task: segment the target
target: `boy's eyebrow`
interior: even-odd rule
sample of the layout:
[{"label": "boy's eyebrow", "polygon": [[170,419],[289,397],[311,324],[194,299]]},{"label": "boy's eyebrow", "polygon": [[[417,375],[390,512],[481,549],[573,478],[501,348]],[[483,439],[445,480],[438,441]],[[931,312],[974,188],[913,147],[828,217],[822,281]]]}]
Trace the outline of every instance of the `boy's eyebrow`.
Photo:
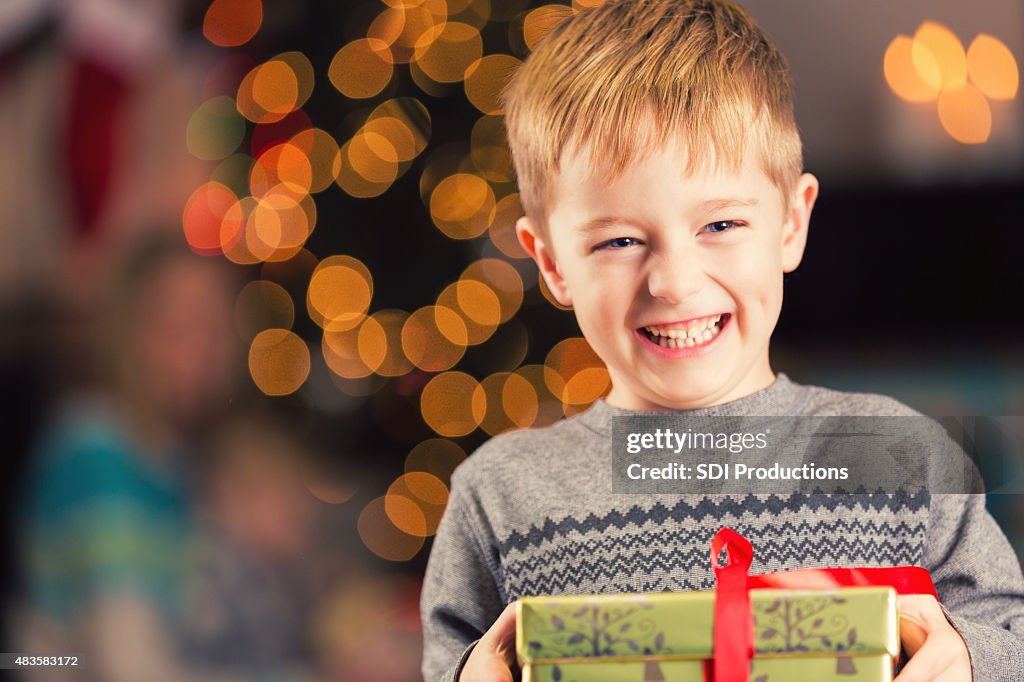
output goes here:
[{"label": "boy's eyebrow", "polygon": [[731,208],[756,206],[760,201],[756,198],[749,198],[745,199],[737,198],[723,198],[705,201],[699,206],[702,210],[710,212]]},{"label": "boy's eyebrow", "polygon": [[[741,207],[752,207],[759,204],[759,200],[755,198],[722,198],[705,201],[698,205],[698,209],[704,213]],[[626,218],[618,216],[601,216],[584,221],[575,228],[577,232],[584,235],[612,225],[630,221]]]},{"label": "boy's eyebrow", "polygon": [[576,227],[576,231],[582,234],[586,234],[619,223],[626,222],[625,218],[614,216],[603,216],[588,220],[580,224]]}]

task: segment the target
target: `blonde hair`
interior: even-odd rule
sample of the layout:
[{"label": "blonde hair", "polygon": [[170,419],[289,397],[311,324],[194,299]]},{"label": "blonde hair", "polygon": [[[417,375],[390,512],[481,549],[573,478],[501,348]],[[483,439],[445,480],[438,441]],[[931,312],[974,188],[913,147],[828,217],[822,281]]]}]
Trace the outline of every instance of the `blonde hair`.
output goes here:
[{"label": "blonde hair", "polygon": [[629,165],[678,135],[688,151],[688,173],[709,160],[739,169],[748,140],[759,144],[765,174],[782,190],[785,205],[802,169],[802,147],[793,114],[793,90],[785,58],[742,7],[721,0],[608,0],[602,5],[569,17],[553,27],[510,80],[502,95],[508,135],[525,212],[543,224],[553,182],[563,156],[586,151],[591,166],[615,178]]}]

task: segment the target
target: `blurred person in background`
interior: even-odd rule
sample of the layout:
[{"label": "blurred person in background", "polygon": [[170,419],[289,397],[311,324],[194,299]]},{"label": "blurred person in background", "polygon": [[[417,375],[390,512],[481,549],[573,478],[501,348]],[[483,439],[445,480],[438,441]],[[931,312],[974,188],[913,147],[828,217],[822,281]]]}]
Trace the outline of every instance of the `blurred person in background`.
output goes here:
[{"label": "blurred person in background", "polygon": [[311,556],[317,522],[315,502],[303,483],[303,467],[310,456],[282,425],[254,411],[230,419],[214,438],[209,457],[204,459],[199,508],[195,571],[191,579],[186,637],[190,659],[208,668],[233,672],[249,680],[307,679],[311,676],[313,583],[311,577]]},{"label": "blurred person in background", "polygon": [[[192,535],[192,511],[187,478],[196,441],[227,400],[235,371],[236,343],[230,321],[235,282],[221,261],[195,256],[178,237],[150,239],[132,252],[114,283],[103,314],[105,384],[67,399],[41,435],[25,482],[20,542],[24,582],[25,613],[12,627],[18,651],[54,655],[74,653],[83,657],[81,667],[68,671],[68,678],[122,682],[215,679],[208,675],[198,676],[181,665],[178,649],[186,585],[187,553]],[[58,670],[42,669],[39,679],[57,679]]]},{"label": "blurred person in background", "polygon": [[[191,155],[184,141],[186,125],[204,97],[203,84],[208,84],[215,51],[189,33],[202,6],[190,0],[6,0],[0,3],[0,204],[5,208],[0,218],[0,381],[5,389],[2,406],[9,456],[3,460],[4,512],[0,517],[0,539],[12,543],[18,522],[13,494],[24,477],[30,448],[55,402],[70,384],[95,383],[93,311],[105,303],[102,284],[114,266],[111,258],[150,227],[181,237],[181,207],[195,187],[209,177],[210,163]],[[6,604],[21,597],[14,580],[15,553],[0,569],[0,590]]]},{"label": "blurred person in background", "polygon": [[422,653],[422,633],[418,607],[420,592],[418,579],[401,573],[371,573],[365,569],[355,569],[331,589],[325,590],[316,619],[316,637],[318,653],[324,667],[325,682],[415,682],[422,679],[419,664]]}]

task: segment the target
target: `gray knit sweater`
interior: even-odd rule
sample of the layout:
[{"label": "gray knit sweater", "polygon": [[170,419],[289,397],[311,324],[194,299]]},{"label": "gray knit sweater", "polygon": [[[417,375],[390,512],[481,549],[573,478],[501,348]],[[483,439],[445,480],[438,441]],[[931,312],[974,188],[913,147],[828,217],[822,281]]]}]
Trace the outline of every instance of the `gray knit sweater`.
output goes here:
[{"label": "gray knit sweater", "polygon": [[[1024,680],[1024,578],[1013,550],[977,495],[829,495],[813,494],[726,496],[612,494],[611,417],[644,414],[614,407],[599,399],[588,411],[545,428],[506,432],[483,445],[453,474],[451,496],[429,559],[422,595],[424,642],[423,672],[426,680],[455,680],[472,646],[509,602],[526,595],[705,590],[715,587],[708,554],[712,536],[725,525],[749,537],[756,551],[751,573],[815,567],[920,565],[930,570],[948,618],[967,644],[976,682]],[[919,414],[896,401],[879,395],[846,393],[794,383],[781,373],[770,387],[730,403],[686,412],[690,416],[894,416]]]}]

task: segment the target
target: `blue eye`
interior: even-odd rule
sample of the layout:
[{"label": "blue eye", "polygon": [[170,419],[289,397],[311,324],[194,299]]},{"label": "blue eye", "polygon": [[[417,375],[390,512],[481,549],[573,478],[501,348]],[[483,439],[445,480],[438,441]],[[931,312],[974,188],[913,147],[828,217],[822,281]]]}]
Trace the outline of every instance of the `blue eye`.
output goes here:
[{"label": "blue eye", "polygon": [[738,221],[716,221],[705,226],[705,230],[710,233],[719,233],[724,232],[742,223]]},{"label": "blue eye", "polygon": [[596,246],[595,250],[607,248],[618,249],[629,247],[639,243],[639,240],[629,237],[620,237],[602,243]]}]

